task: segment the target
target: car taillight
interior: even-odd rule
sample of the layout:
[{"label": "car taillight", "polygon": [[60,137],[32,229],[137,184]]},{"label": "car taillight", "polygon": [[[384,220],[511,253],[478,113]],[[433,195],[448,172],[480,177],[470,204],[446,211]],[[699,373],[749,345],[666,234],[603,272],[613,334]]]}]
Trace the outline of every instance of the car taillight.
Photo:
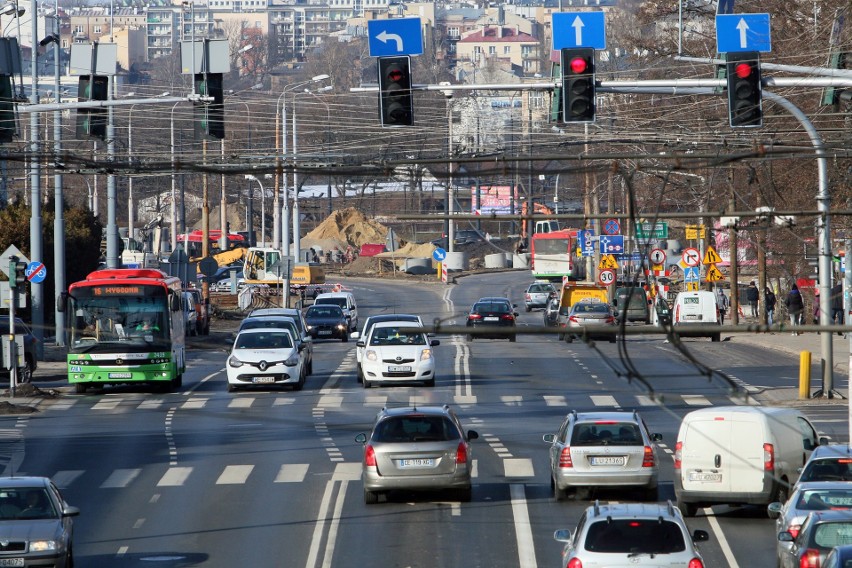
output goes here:
[{"label": "car taillight", "polygon": [[375,452],[371,445],[367,445],[365,451],[365,456],[364,460],[366,466],[370,466],[374,467],[377,466],[376,457]]},{"label": "car taillight", "polygon": [[514,315],[510,314],[503,314],[501,317],[501,319],[506,320],[514,320]]},{"label": "car taillight", "polygon": [[456,460],[456,464],[467,464],[467,446],[464,442],[460,442],[457,449]]},{"label": "car taillight", "polygon": [[615,317],[611,316],[609,316],[605,319],[605,323],[608,324],[614,324],[615,322]]},{"label": "car taillight", "polygon": [[815,549],[807,549],[801,556],[799,562],[799,568],[819,568],[820,564],[820,554],[819,550]]},{"label": "car taillight", "polygon": [[768,443],[763,443],[764,459],[764,471],[774,471],[774,449],[773,445]]},{"label": "car taillight", "polygon": [[579,319],[575,316],[570,316],[568,319],[569,322],[578,323],[579,323]]},{"label": "car taillight", "polygon": [[801,527],[800,523],[796,525],[790,525],[787,530],[791,535],[792,535],[793,539],[797,538],[801,528]]},{"label": "car taillight", "polygon": [[674,322],[675,321],[679,321],[680,304],[679,306],[679,304],[676,306]]},{"label": "car taillight", "polygon": [[471,320],[477,320],[482,319],[482,316],[479,314],[469,314],[468,319]]},{"label": "car taillight", "polygon": [[674,469],[681,469],[682,463],[682,442],[678,441],[676,444],[674,458]]},{"label": "car taillight", "polygon": [[704,568],[704,566],[702,560],[698,558],[692,558],[688,564],[688,568]]},{"label": "car taillight", "polygon": [[570,452],[570,447],[565,446],[562,450],[560,455],[559,466],[561,468],[572,468],[573,464]]},{"label": "car taillight", "polygon": [[654,467],[655,463],[653,451],[651,447],[645,445],[644,450],[644,455],[642,465],[642,467]]},{"label": "car taillight", "polygon": [[572,558],[568,563],[566,568],[582,568],[582,561],[578,558]]}]

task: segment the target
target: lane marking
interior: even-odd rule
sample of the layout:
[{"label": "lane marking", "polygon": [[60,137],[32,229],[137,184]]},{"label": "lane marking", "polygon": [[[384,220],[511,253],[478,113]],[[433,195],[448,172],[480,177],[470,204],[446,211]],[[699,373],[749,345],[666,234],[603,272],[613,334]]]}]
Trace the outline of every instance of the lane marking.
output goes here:
[{"label": "lane marking", "polygon": [[322,539],[327,515],[335,482],[333,479],[327,482],[322,497],[319,510],[310,545],[308,557],[306,563],[306,568],[315,568],[317,563],[320,543]]},{"label": "lane marking", "polygon": [[276,483],[299,483],[304,481],[310,464],[284,464],[281,467],[274,481]]},{"label": "lane marking", "polygon": [[345,492],[348,485],[348,481],[342,480],[337,495],[336,502],[329,528],[322,568],[331,568],[333,555],[337,537],[339,524],[342,512],[343,504],[345,497]]},{"label": "lane marking", "polygon": [[709,524],[726,559],[730,568],[740,568],[727,540],[724,535],[718,521],[712,511],[712,509],[706,508],[704,511]]},{"label": "lane marking", "polygon": [[210,374],[203,378],[197,383],[187,390],[182,393],[185,396],[191,395],[192,393],[214,377],[219,374],[225,372],[225,368],[224,367]]},{"label": "lane marking", "polygon": [[228,407],[231,408],[250,408],[256,400],[254,397],[235,397],[229,402]]},{"label": "lane marking", "polygon": [[537,568],[537,564],[531,526],[525,496],[525,489],[523,484],[510,484],[510,493],[515,531],[518,548],[519,568]]},{"label": "lane marking", "polygon": [[516,458],[512,459],[507,459],[503,460],[504,470],[504,477],[534,477],[534,470],[532,460],[527,458]]},{"label": "lane marking", "polygon": [[62,470],[57,472],[53,475],[52,479],[59,489],[66,489],[70,484],[84,473],[84,470]]},{"label": "lane marking", "polygon": [[100,486],[100,488],[122,488],[126,487],[135,479],[140,475],[142,470],[138,468],[132,469],[115,469],[110,475]]},{"label": "lane marking", "polygon": [[225,467],[225,468],[217,480],[215,485],[226,485],[245,484],[250,474],[254,468],[254,465],[230,465]]},{"label": "lane marking", "polygon": [[192,471],[193,467],[170,467],[162,477],[156,485],[162,487],[173,486],[182,486]]}]

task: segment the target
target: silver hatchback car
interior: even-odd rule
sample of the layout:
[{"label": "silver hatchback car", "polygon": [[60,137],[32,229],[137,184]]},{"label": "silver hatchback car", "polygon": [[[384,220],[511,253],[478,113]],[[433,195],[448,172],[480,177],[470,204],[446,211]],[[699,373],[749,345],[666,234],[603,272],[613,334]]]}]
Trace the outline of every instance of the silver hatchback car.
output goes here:
[{"label": "silver hatchback car", "polygon": [[472,456],[469,442],[478,438],[478,433],[472,430],[465,432],[458,418],[448,405],[440,406],[405,407],[381,410],[369,435],[360,432],[354,439],[365,446],[362,470],[365,504],[376,504],[380,495],[393,490],[454,490],[461,502],[471,501],[472,493],[471,473],[472,469]]},{"label": "silver hatchback car", "polygon": [[621,504],[601,505],[596,503],[586,509],[573,532],[567,529],[556,530],[554,540],[564,543],[561,566],[611,566],[676,567],[703,568],[704,563],[695,543],[709,540],[709,533],[697,529],[691,534],[679,510],[669,501],[665,504]]},{"label": "silver hatchback car", "polygon": [[566,499],[571,491],[577,491],[577,498],[581,498],[580,493],[596,487],[635,488],[642,490],[644,499],[651,501],[656,501],[659,472],[659,462],[655,442],[662,440],[662,434],[650,434],[644,421],[637,412],[615,411],[578,413],[572,410],[565,418],[557,433],[544,435],[543,440],[550,445],[550,479],[554,497],[558,500]]}]

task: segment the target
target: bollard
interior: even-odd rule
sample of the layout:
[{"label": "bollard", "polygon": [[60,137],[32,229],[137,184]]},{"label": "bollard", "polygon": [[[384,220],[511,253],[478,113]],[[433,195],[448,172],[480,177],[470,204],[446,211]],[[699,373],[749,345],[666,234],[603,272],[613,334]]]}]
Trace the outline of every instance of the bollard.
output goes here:
[{"label": "bollard", "polygon": [[811,356],[810,351],[801,351],[800,354],[799,390],[799,400],[810,399],[810,378]]}]

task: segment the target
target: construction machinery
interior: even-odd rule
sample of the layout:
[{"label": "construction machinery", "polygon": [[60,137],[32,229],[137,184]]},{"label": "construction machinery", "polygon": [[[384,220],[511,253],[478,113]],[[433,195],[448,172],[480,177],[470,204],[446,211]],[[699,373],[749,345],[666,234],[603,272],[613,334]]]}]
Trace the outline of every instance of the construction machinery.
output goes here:
[{"label": "construction machinery", "polygon": [[[560,229],[557,220],[537,220],[534,224],[533,234],[538,233],[544,233],[557,231]],[[538,203],[533,203],[533,214],[551,215],[555,212],[543,204]],[[521,230],[520,235],[522,239],[526,239],[528,235],[528,218],[522,218],[521,225]],[[524,202],[521,207],[521,213],[522,217],[529,215],[529,207],[527,202]]]},{"label": "construction machinery", "polygon": [[[243,273],[246,284],[277,286],[283,285],[287,274],[287,268],[284,264],[285,260],[278,249],[266,247],[251,247],[247,249],[244,264]],[[316,264],[306,263],[298,263],[291,266],[290,285],[291,291],[297,291],[319,289],[325,282],[325,274],[323,268]]]}]

